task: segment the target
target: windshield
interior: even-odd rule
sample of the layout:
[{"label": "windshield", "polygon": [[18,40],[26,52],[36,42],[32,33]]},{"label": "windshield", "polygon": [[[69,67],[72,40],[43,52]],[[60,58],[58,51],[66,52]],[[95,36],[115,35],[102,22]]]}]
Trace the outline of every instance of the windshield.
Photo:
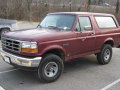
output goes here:
[{"label": "windshield", "polygon": [[73,24],[75,20],[75,15],[47,15],[44,19],[40,24],[39,26],[42,28],[49,28],[56,29],[69,30],[71,29]]}]

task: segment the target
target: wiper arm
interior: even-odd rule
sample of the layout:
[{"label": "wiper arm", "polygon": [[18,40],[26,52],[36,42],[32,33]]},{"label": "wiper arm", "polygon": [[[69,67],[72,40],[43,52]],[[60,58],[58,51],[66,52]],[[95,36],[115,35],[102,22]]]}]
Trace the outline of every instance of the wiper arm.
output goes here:
[{"label": "wiper arm", "polygon": [[57,29],[61,29],[55,26],[48,26],[48,28]]}]

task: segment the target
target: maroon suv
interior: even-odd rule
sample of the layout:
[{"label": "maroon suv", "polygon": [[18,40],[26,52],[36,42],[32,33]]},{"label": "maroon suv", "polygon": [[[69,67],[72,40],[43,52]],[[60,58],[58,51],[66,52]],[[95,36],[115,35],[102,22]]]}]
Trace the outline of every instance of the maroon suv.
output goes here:
[{"label": "maroon suv", "polygon": [[37,70],[38,77],[43,81],[47,82],[51,82],[57,80],[61,75],[63,71],[64,67],[64,62],[65,62],[76,59],[76,58],[83,57],[87,55],[94,54],[97,56],[98,63],[104,65],[109,63],[112,57],[112,47],[120,47],[120,29],[118,23],[113,15],[107,14],[94,13],[82,12],[61,12],[57,13],[52,13],[48,14],[38,26],[38,27],[34,29],[22,30],[11,32],[5,33],[2,37],[2,43],[1,56],[3,57],[4,61],[14,66],[24,69],[28,69],[32,70],[33,69]]}]

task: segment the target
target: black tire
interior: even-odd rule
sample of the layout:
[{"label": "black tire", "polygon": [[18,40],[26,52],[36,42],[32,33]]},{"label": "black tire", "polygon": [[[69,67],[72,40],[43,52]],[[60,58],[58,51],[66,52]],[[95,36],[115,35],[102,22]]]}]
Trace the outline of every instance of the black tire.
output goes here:
[{"label": "black tire", "polygon": [[112,55],[112,46],[107,44],[105,44],[102,49],[100,53],[97,54],[97,59],[99,64],[103,65],[107,64],[111,61]]},{"label": "black tire", "polygon": [[[58,56],[53,54],[49,54],[45,56],[41,62],[37,71],[38,78],[43,82],[49,83],[57,80],[61,75],[63,71],[64,67],[63,60]],[[54,74],[49,74],[52,73]],[[51,67],[50,65],[51,63]]]},{"label": "black tire", "polygon": [[4,28],[2,30],[1,28],[0,35],[0,40],[2,35],[4,33],[6,33],[10,31],[10,29]]}]

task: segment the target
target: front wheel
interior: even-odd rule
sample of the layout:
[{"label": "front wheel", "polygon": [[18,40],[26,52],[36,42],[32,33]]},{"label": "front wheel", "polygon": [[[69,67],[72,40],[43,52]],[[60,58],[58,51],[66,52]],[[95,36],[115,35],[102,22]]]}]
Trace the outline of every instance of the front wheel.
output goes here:
[{"label": "front wheel", "polygon": [[45,56],[41,62],[38,69],[37,74],[38,72],[38,77],[41,81],[45,82],[49,82],[47,83],[52,82],[56,80],[60,77],[62,73],[64,68],[63,61],[59,56],[53,54],[49,54]]},{"label": "front wheel", "polygon": [[109,63],[112,57],[112,46],[107,44],[105,44],[102,49],[100,53],[97,54],[98,63],[104,65]]}]

